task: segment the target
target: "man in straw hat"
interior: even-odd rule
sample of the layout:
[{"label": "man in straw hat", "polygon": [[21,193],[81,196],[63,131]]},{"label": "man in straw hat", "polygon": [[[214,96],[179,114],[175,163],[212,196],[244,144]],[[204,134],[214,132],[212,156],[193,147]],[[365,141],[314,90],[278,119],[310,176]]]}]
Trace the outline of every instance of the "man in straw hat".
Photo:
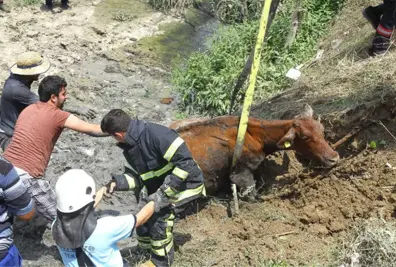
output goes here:
[{"label": "man in straw hat", "polygon": [[43,178],[49,162],[54,147],[63,130],[66,128],[93,136],[100,137],[109,136],[101,131],[100,125],[88,123],[67,112],[62,109],[67,98],[66,81],[60,77],[55,75],[46,77],[39,83],[39,95],[40,101],[29,106],[22,111],[17,121],[13,137],[3,156],[14,165],[24,183],[27,185],[29,192],[35,201],[37,213],[44,217],[48,222],[52,222],[56,216],[56,201],[55,196],[48,181]]},{"label": "man in straw hat", "polygon": [[135,215],[131,214],[120,216],[108,216],[97,219],[94,213],[94,209],[98,204],[107,188],[104,187],[95,194],[95,182],[93,178],[84,171],[80,169],[71,169],[61,175],[57,181],[55,188],[57,201],[57,217],[52,226],[52,234],[62,258],[63,263],[67,267],[80,266],[130,266],[123,259],[117,244],[120,241],[131,237],[135,229],[145,223],[153,214],[156,207],[159,203],[155,201],[150,201]]},{"label": "man in straw hat", "polygon": [[[13,135],[16,122],[21,112],[29,105],[39,101],[39,96],[31,91],[31,86],[34,81],[38,81],[39,76],[47,71],[50,67],[50,62],[40,54],[36,52],[26,52],[19,55],[16,63],[11,66],[10,70],[11,74],[6,82],[1,96],[0,117],[0,146],[4,152],[9,144]],[[72,113],[84,116],[88,118],[94,118],[96,115],[95,111],[89,108],[72,106],[69,106],[66,110]]]},{"label": "man in straw hat", "polygon": [[0,145],[3,150],[7,147],[12,137],[17,119],[22,110],[31,104],[36,103],[39,99],[37,95],[31,91],[31,86],[34,81],[38,81],[39,75],[47,71],[50,67],[50,62],[46,59],[36,52],[27,52],[19,55],[16,63],[11,66],[10,71],[11,73],[4,86],[1,97],[0,116]]}]

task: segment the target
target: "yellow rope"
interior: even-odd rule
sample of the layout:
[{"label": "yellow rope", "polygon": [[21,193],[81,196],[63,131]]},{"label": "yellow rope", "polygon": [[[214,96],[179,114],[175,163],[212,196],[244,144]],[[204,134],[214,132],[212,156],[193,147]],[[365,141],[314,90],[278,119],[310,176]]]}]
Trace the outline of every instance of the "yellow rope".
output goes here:
[{"label": "yellow rope", "polygon": [[247,129],[248,122],[250,109],[253,99],[254,91],[258,72],[260,64],[262,43],[263,44],[268,22],[271,4],[272,0],[265,0],[261,16],[259,30],[255,47],[254,56],[251,73],[249,79],[249,85],[247,89],[242,112],[239,125],[236,145],[235,146],[232,163],[232,169],[235,165],[240,156],[241,156],[244,143],[245,134]]}]

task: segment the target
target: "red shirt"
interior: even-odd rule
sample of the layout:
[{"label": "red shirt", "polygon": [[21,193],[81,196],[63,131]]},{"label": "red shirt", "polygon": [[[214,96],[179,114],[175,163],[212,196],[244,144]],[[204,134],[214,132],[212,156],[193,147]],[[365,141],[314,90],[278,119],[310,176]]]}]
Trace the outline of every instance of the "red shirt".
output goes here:
[{"label": "red shirt", "polygon": [[69,117],[70,113],[64,111],[50,104],[43,102],[37,102],[24,109],[18,118],[12,139],[5,152],[4,157],[15,166],[26,171],[33,177],[37,178],[43,176],[48,165],[53,148],[64,128],[65,121]]}]

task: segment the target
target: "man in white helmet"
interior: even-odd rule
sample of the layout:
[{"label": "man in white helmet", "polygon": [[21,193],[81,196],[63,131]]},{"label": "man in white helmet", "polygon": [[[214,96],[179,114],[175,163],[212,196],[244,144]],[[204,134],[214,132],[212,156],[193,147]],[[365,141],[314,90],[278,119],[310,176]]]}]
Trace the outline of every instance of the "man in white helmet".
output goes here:
[{"label": "man in white helmet", "polygon": [[88,175],[85,171],[78,169],[72,169],[63,174],[58,180],[55,187],[57,202],[57,217],[54,222],[52,228],[52,234],[62,258],[63,262],[66,267],[88,266],[125,266],[119,250],[116,244],[121,240],[125,239],[131,236],[135,228],[145,223],[152,215],[156,207],[153,201],[150,202],[141,209],[136,216],[132,214],[123,216],[110,216],[98,219],[94,214],[94,209],[98,204],[103,195],[106,190],[105,186],[95,194],[95,183],[92,177]]}]

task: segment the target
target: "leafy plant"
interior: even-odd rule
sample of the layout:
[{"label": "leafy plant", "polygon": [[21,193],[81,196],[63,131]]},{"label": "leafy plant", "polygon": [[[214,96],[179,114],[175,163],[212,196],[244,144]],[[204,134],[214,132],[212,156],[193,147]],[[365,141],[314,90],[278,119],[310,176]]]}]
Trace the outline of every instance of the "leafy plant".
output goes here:
[{"label": "leafy plant", "polygon": [[[180,108],[189,113],[199,113],[207,115],[225,115],[229,109],[231,94],[237,78],[254,46],[259,23],[256,19],[239,24],[221,27],[216,35],[210,40],[211,46],[209,50],[204,53],[196,53],[192,55],[185,66],[181,66],[173,72],[173,82],[182,97]],[[285,43],[290,29],[292,14],[295,8],[295,0],[284,0],[277,13],[268,33],[267,39],[262,49],[262,56],[256,84],[255,99],[262,99],[286,87],[290,82],[285,76],[287,70],[308,60],[314,55],[318,41],[326,32],[327,26],[342,6],[342,0],[301,0],[302,17],[296,38],[291,47],[286,48]],[[237,103],[241,104],[244,92],[240,92],[237,98]]]}]

